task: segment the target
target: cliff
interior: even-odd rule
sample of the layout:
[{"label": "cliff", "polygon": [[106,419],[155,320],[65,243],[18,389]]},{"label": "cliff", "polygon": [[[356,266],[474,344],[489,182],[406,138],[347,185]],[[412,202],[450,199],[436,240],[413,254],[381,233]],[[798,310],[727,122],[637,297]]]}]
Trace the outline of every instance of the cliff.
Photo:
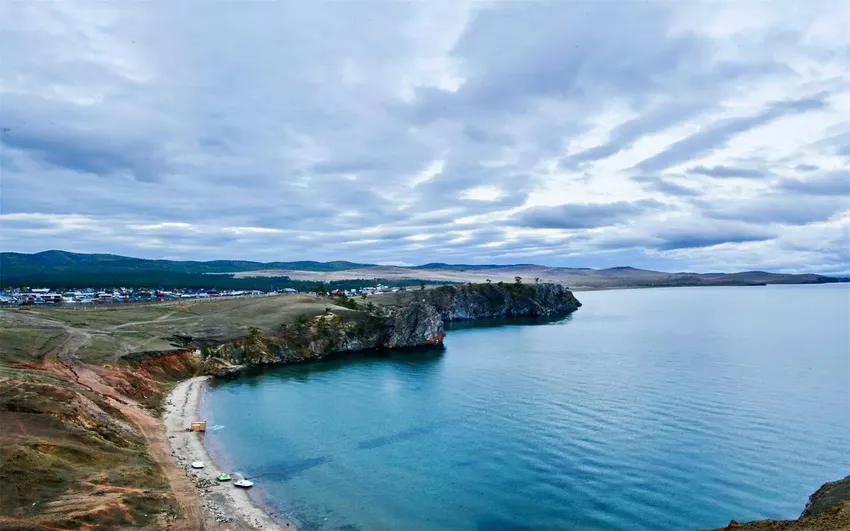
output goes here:
[{"label": "cliff", "polygon": [[783,531],[834,531],[850,529],[850,475],[840,480],[823,484],[816,492],[811,495],[807,504],[799,519],[795,520],[762,520],[745,523],[740,523],[733,520],[723,530]]},{"label": "cliff", "polygon": [[850,475],[840,480],[826,483],[810,496],[809,500],[801,516],[803,518],[819,516],[838,503],[843,502],[850,501]]},{"label": "cliff", "polygon": [[321,359],[330,355],[369,350],[410,348],[428,346],[441,346],[445,335],[443,322],[435,307],[423,301],[416,301],[399,307],[373,307],[368,311],[330,311],[312,318],[301,316],[294,323],[282,324],[276,333],[265,334],[255,331],[245,338],[201,348],[201,372],[221,377],[237,377],[240,367],[278,363],[293,363]]},{"label": "cliff", "polygon": [[533,317],[563,315],[577,310],[581,304],[568,289],[561,284],[485,284],[454,286],[446,286],[427,291],[425,300],[434,306],[444,321],[512,317]]},{"label": "cliff", "polygon": [[283,324],[273,333],[261,333],[255,330],[246,338],[201,347],[201,372],[221,377],[236,377],[242,367],[265,364],[303,362],[342,353],[370,350],[441,346],[445,336],[444,321],[472,319],[549,316],[562,315],[575,311],[581,304],[568,289],[556,284],[510,285],[479,284],[460,286],[447,286],[421,292],[407,293],[414,299],[391,306],[376,306],[370,303],[366,310],[353,311],[347,310],[328,311],[312,318],[301,316],[293,323]]}]

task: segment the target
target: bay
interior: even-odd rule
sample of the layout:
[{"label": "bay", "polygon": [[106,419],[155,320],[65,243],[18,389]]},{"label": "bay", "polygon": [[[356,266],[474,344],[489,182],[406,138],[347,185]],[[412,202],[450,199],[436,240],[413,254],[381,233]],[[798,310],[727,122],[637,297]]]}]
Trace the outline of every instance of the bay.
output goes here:
[{"label": "bay", "polygon": [[267,368],[210,388],[202,404],[208,423],[225,427],[206,434],[206,442],[237,470],[254,479],[277,510],[291,514],[305,530],[448,530],[569,529],[627,530],[690,529],[724,526],[730,519],[797,518],[809,494],[824,482],[850,474],[850,285],[644,289],[576,293],[585,306],[566,318],[547,322],[528,320],[465,324],[449,327],[445,350],[349,356],[316,363]]}]

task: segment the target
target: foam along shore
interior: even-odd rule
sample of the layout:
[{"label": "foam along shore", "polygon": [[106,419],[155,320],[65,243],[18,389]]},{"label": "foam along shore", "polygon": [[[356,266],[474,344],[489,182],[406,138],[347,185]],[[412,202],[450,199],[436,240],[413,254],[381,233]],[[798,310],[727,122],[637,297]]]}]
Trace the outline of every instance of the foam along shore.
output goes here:
[{"label": "foam along shore", "polygon": [[[218,475],[227,471],[220,468],[217,463],[213,462],[202,442],[203,434],[186,430],[197,419],[199,404],[207,376],[199,376],[179,383],[166,398],[164,418],[166,432],[171,445],[173,455],[178,465],[185,470],[198,488],[200,504],[203,508],[206,528],[215,529],[220,526],[230,529],[246,530],[251,529],[282,529],[287,531],[296,529],[295,523],[286,521],[279,523],[272,518],[263,507],[250,498],[247,490],[237,488],[230,482],[219,483],[216,479]],[[200,461],[204,463],[204,469],[192,469],[191,462]]]}]

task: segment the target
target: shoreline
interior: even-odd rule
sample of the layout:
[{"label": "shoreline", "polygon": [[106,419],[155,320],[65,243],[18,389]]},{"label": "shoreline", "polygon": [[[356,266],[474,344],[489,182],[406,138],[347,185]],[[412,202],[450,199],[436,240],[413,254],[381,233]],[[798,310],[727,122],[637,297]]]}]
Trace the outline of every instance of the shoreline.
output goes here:
[{"label": "shoreline", "polygon": [[[231,482],[220,483],[215,479],[218,474],[226,471],[212,459],[203,441],[203,434],[185,430],[198,417],[200,401],[207,376],[198,376],[180,382],[166,397],[163,421],[173,458],[179,467],[183,469],[197,488],[199,504],[202,508],[205,528],[210,529],[221,527],[239,530],[297,530],[295,523],[288,520],[278,521],[258,502],[251,497],[248,491],[234,487]],[[198,470],[189,467],[192,461],[203,461],[205,468]]]}]

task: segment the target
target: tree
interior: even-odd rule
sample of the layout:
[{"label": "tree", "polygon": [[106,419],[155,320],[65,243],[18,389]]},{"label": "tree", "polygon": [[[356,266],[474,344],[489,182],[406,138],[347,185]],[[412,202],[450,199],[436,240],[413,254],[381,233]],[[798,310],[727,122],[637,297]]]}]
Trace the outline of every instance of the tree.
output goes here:
[{"label": "tree", "polygon": [[515,279],[515,283],[518,285],[522,284],[522,277],[520,276],[516,276]]},{"label": "tree", "polygon": [[420,291],[424,291],[426,286],[424,281],[420,281]]},{"label": "tree", "polygon": [[486,278],[486,282],[487,284],[491,284],[491,279],[488,278],[487,280]]},{"label": "tree", "polygon": [[337,298],[337,304],[347,308],[356,310],[358,306],[356,302],[353,298],[349,298],[343,295]]},{"label": "tree", "polygon": [[539,284],[540,279],[539,277],[535,277],[535,279],[534,279],[536,284]]},{"label": "tree", "polygon": [[367,295],[364,291],[364,293],[361,293],[361,298],[365,301],[367,299]]}]

